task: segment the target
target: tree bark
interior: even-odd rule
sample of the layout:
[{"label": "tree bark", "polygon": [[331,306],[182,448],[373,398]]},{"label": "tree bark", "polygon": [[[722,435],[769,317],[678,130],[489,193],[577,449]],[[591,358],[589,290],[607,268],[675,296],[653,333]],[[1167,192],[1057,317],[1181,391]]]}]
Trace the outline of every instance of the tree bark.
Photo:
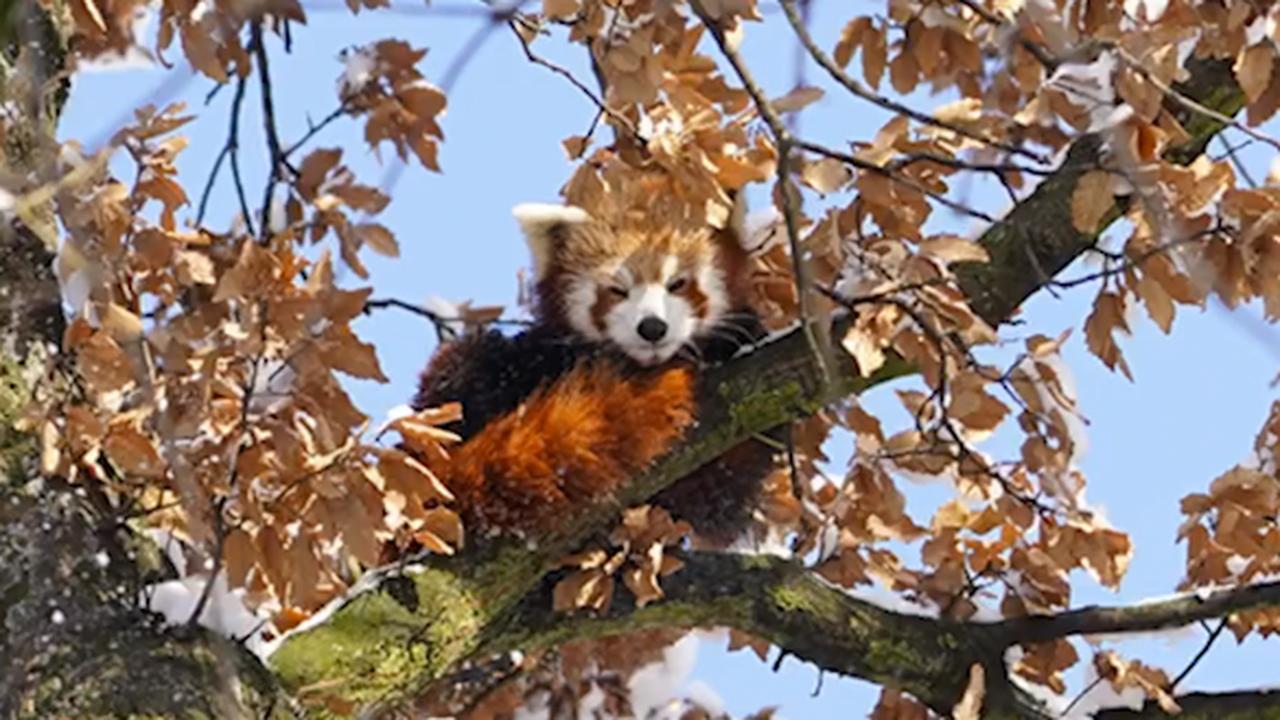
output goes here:
[{"label": "tree bark", "polygon": [[[143,583],[154,578],[161,565],[155,546],[136,535],[93,488],[68,486],[54,479],[39,479],[39,447],[32,437],[11,429],[34,392],[57,392],[66,369],[59,366],[58,352],[64,325],[60,293],[45,238],[54,237],[53,208],[48,202],[27,207],[14,218],[0,218],[0,697],[0,717],[42,718],[57,717],[290,717],[294,712],[269,671],[235,642],[198,629],[169,629],[139,605]],[[66,93],[65,17],[60,2],[47,9],[30,0],[0,7],[0,100],[22,109],[5,126],[0,182],[13,194],[28,192],[51,180],[57,149],[55,130]]]}]

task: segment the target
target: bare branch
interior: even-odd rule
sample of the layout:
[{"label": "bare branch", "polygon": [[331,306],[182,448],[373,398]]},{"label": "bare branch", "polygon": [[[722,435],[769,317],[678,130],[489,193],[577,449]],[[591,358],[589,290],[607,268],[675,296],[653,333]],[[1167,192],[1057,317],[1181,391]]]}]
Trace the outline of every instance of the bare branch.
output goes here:
[{"label": "bare branch", "polygon": [[[1061,61],[1040,44],[1025,37],[1020,30],[1016,30],[1019,43],[1026,50],[1050,73],[1060,65]],[[989,24],[999,27],[1007,25],[1003,19],[989,11],[978,2],[974,0],[955,0],[971,10]]]},{"label": "bare branch", "polygon": [[[367,300],[363,309],[366,314],[378,309],[393,308],[403,310],[427,319],[434,325],[438,336],[442,339],[449,337],[455,334],[451,326],[455,324],[465,324],[468,320],[463,317],[446,317],[424,306],[393,298],[382,298]],[[484,324],[500,326],[512,326],[521,327],[531,325],[533,321],[510,318],[497,318],[491,320],[487,320]]]},{"label": "bare branch", "polygon": [[1048,279],[1045,284],[1047,288],[1068,289],[1102,279],[1119,275],[1131,269],[1140,268],[1149,260],[1183,246],[1209,240],[1221,236],[1229,237],[1235,234],[1228,226],[1219,224],[1213,227],[1184,237],[1174,238],[1161,243],[1150,249],[1133,257],[1127,257],[1122,254],[1117,257],[1104,253],[1108,265],[1104,269],[1065,280]]},{"label": "bare branch", "polygon": [[[1177,716],[1181,720],[1251,720],[1274,717],[1280,709],[1280,691],[1259,690],[1255,691],[1216,693],[1191,693],[1174,697],[1182,711]],[[1103,710],[1094,715],[1094,720],[1137,720],[1141,718],[1159,718],[1166,720],[1171,716],[1154,702],[1147,702],[1141,710],[1132,710],[1127,708]]]},{"label": "bare branch", "polygon": [[253,22],[251,26],[251,49],[255,56],[258,65],[264,128],[271,170],[265,184],[260,216],[261,230],[260,242],[268,242],[272,232],[270,218],[275,186],[285,170],[293,172],[280,142],[275,114],[272,84],[269,69],[269,60],[262,33],[261,22]]},{"label": "bare branch", "polygon": [[250,235],[255,234],[253,220],[248,206],[246,193],[240,170],[238,153],[239,145],[239,122],[248,76],[244,75],[238,79],[230,113],[230,126],[226,148],[229,154],[233,180],[245,227]]},{"label": "bare branch", "polygon": [[521,33],[513,20],[508,20],[508,25],[519,42],[527,60],[534,64],[541,66],[563,77],[591,101],[599,111],[605,114],[642,144],[644,140],[640,136],[631,120],[609,106],[605,101],[567,69],[534,53],[529,43]]},{"label": "bare branch", "polygon": [[1233,613],[1264,607],[1280,605],[1280,581],[1204,592],[1195,592],[1162,601],[1112,607],[1094,606],[1055,615],[1018,618],[998,623],[1010,637],[1019,642],[1038,642],[1079,635],[1104,634],[1130,634],[1183,626],[1202,620],[1221,618]]},{"label": "bare branch", "polygon": [[1218,638],[1227,627],[1227,621],[1224,617],[1217,626],[1210,631],[1204,643],[1188,664],[1172,681],[1170,685],[1170,689],[1176,689],[1190,674],[1203,659],[1212,647]]},{"label": "bare branch", "polygon": [[955,211],[993,224],[997,222],[996,218],[948,198],[944,195],[931,190],[912,180],[900,176],[889,169],[861,159],[851,154],[832,149],[814,142],[799,140],[795,144],[799,147],[813,153],[839,160],[855,168],[883,176],[894,182],[921,193],[946,207]]},{"label": "bare branch", "polygon": [[1139,59],[1122,47],[1113,43],[1104,43],[1103,46],[1116,52],[1123,62],[1131,67],[1145,79],[1162,92],[1166,98],[1184,109],[1236,130],[1256,140],[1270,145],[1276,149],[1280,149],[1280,141],[1246,124],[1219,110],[1203,104],[1181,90],[1164,82]]},{"label": "bare branch", "polygon": [[282,158],[287,159],[329,125],[345,114],[348,109],[346,103],[342,103],[327,115],[318,123],[310,124],[307,132],[291,145],[283,150],[282,154]]},{"label": "bare branch", "polygon": [[822,369],[824,378],[830,376],[830,338],[825,334],[826,328],[817,326],[814,321],[811,274],[801,246],[799,224],[799,195],[791,180],[792,149],[797,145],[779,114],[756,81],[737,49],[727,41],[723,30],[716,20],[707,15],[700,0],[691,0],[691,5],[742,83],[774,138],[778,155],[776,174],[792,264],[793,277],[798,301],[798,313],[802,330],[810,346],[811,351]]}]

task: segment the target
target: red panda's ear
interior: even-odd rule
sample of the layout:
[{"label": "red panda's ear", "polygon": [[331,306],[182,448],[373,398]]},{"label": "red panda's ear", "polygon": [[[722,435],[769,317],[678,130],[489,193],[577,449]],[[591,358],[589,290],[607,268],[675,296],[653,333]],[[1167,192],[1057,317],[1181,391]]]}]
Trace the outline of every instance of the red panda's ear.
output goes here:
[{"label": "red panda's ear", "polygon": [[551,263],[556,245],[564,241],[572,227],[589,223],[592,217],[580,208],[572,206],[536,203],[523,203],[514,207],[512,212],[520,226],[530,250],[533,266],[535,280],[541,280]]},{"label": "red panda's ear", "polygon": [[732,202],[730,213],[726,228],[730,235],[741,245],[745,242],[746,234],[747,201],[745,187],[735,190],[728,191]]},{"label": "red panda's ear", "polygon": [[723,226],[713,233],[718,242],[722,243],[730,251],[736,253],[744,250],[747,236],[746,220],[747,212],[747,205],[745,188],[736,190],[727,190],[731,205],[728,216]]}]

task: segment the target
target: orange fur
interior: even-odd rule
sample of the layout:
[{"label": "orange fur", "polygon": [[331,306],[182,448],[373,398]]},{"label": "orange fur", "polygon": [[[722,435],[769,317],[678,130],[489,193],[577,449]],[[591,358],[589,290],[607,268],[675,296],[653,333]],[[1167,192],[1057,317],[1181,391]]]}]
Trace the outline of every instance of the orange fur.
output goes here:
[{"label": "orange fur", "polygon": [[560,517],[606,495],[668,450],[693,420],[694,378],[690,368],[679,365],[648,371],[624,370],[613,362],[581,363],[562,378],[535,391],[515,410],[492,421],[457,449],[445,474],[446,483],[456,495],[459,512],[471,527],[523,530],[544,529]]}]

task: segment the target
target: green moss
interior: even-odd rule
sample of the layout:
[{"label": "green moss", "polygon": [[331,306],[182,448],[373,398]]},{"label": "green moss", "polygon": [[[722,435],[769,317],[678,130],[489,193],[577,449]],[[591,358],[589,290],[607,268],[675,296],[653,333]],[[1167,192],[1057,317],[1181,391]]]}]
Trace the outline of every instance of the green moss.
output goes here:
[{"label": "green moss", "polygon": [[31,435],[19,432],[13,426],[30,399],[30,391],[26,376],[26,367],[10,357],[0,357],[0,474],[12,484],[25,480],[25,469],[36,448],[36,441]]},{"label": "green moss", "polygon": [[730,422],[717,430],[736,435],[743,430],[758,432],[785,421],[799,407],[807,406],[811,402],[798,381],[788,381],[773,387],[759,388],[756,379],[745,377],[738,381],[724,381],[716,390],[727,402]]},{"label": "green moss", "polygon": [[781,610],[785,612],[806,613],[812,613],[817,609],[812,594],[802,587],[787,585],[782,585],[773,589],[770,595],[771,601]]},{"label": "green moss", "polygon": [[436,677],[474,648],[476,634],[481,624],[480,605],[457,575],[436,568],[406,573],[416,591],[416,608],[405,602],[401,592],[372,591],[363,593],[338,610],[325,624],[288,638],[269,660],[283,686],[306,700],[307,693],[334,694],[349,702],[381,702],[419,686],[422,680]]},{"label": "green moss", "polygon": [[870,667],[889,668],[903,668],[907,667],[922,668],[930,663],[906,643],[894,638],[877,637],[871,634],[867,639],[867,649],[865,660]]}]

